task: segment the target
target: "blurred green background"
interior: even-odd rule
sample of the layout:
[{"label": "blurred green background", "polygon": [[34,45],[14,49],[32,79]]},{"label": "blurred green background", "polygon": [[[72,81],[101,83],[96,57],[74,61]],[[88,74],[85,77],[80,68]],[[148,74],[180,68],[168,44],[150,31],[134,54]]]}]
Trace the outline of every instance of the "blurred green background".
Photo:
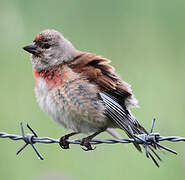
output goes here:
[{"label": "blurred green background", "polygon": [[[144,127],[149,128],[152,118],[157,118],[155,132],[160,132],[163,136],[174,135],[185,136],[185,65],[185,1],[181,0],[105,0],[64,0],[42,1],[0,0],[0,115],[0,130],[11,133],[20,134],[19,122],[28,123],[38,132],[39,136],[46,136],[57,138],[68,132],[59,127],[44,114],[39,108],[34,95],[34,81],[31,64],[29,58],[29,54],[23,51],[22,47],[30,43],[38,32],[47,28],[53,28],[62,32],[79,50],[93,52],[111,59],[118,72],[124,80],[130,83],[135,94],[140,103],[141,108],[132,110],[134,114]],[[79,146],[73,145],[71,150],[61,150],[57,144],[49,145],[42,144],[36,145],[46,160],[40,162],[30,146],[17,157],[15,152],[24,142],[17,142],[6,139],[0,139],[0,179],[13,180],[25,179],[30,180],[69,180],[104,179],[108,180],[117,179],[127,179],[131,180],[138,179],[166,179],[170,180],[179,179],[184,179],[185,171],[185,143],[162,143],[176,150],[180,154],[176,156],[168,153],[161,153],[163,160],[159,169],[142,154],[138,153],[131,145],[99,145],[94,152],[83,152]],[[109,138],[110,136],[105,133],[98,138]],[[126,137],[124,133],[119,131],[123,137]]]}]

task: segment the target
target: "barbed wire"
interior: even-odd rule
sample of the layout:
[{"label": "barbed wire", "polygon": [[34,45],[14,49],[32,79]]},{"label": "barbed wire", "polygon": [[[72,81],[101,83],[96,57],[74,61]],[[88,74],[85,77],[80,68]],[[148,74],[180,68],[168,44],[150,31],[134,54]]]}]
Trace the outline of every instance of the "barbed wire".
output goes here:
[{"label": "barbed wire", "polygon": [[[89,142],[91,145],[106,144],[127,143],[133,143],[142,144],[145,149],[146,156],[149,158],[151,154],[150,154],[148,150],[148,146],[150,145],[156,149],[157,148],[165,150],[174,154],[177,154],[177,152],[171,149],[160,144],[158,143],[161,141],[167,141],[176,142],[185,141],[185,137],[173,136],[162,136],[158,133],[153,133],[154,123],[155,123],[155,119],[153,119],[151,127],[149,134],[141,134],[137,135],[133,133],[133,131],[129,125],[129,129],[131,134],[132,134],[132,138],[124,139],[104,139],[102,140],[98,139],[94,139]],[[39,159],[44,160],[43,156],[41,154],[36,148],[33,144],[39,143],[50,144],[55,143],[60,144],[60,139],[56,139],[48,137],[38,137],[37,133],[27,124],[27,128],[31,131],[31,134],[25,134],[23,123],[20,123],[21,130],[22,136],[19,135],[11,134],[4,132],[0,132],[0,138],[8,138],[15,141],[20,140],[22,140],[26,143],[16,152],[17,156],[27,145],[31,145],[34,150],[39,158]],[[66,142],[70,144],[77,144],[81,145],[82,140],[77,139],[73,140],[66,139]],[[158,166],[158,164],[154,163]]]}]

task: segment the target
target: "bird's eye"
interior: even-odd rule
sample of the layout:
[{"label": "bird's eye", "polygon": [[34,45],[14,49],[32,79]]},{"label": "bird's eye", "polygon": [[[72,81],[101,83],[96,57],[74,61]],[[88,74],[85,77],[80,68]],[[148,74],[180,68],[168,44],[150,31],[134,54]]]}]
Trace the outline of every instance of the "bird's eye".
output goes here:
[{"label": "bird's eye", "polygon": [[51,46],[51,45],[46,43],[46,44],[43,45],[44,50],[45,49],[49,49]]}]

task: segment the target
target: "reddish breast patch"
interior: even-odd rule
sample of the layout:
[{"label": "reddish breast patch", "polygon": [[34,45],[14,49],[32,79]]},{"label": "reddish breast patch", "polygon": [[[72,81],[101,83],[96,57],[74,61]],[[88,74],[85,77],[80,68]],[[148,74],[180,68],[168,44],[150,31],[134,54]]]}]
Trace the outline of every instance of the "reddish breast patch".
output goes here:
[{"label": "reddish breast patch", "polygon": [[43,78],[45,81],[48,89],[52,89],[61,85],[61,75],[58,70],[54,70],[56,71],[40,71],[42,72],[33,71],[33,73],[36,79],[36,85],[38,88],[38,83],[39,83],[38,79],[41,78]]}]

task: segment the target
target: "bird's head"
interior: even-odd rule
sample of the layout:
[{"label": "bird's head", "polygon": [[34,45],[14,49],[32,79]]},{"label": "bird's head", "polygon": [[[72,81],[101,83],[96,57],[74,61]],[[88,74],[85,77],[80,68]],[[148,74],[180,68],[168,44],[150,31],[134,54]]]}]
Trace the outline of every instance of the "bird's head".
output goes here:
[{"label": "bird's head", "polygon": [[72,61],[76,54],[76,50],[72,44],[68,40],[64,38],[62,34],[55,30],[48,30],[48,29],[41,32],[37,35],[32,43],[22,48],[25,50],[30,53],[31,53],[31,59],[34,70],[39,71],[45,70],[63,63]]}]

